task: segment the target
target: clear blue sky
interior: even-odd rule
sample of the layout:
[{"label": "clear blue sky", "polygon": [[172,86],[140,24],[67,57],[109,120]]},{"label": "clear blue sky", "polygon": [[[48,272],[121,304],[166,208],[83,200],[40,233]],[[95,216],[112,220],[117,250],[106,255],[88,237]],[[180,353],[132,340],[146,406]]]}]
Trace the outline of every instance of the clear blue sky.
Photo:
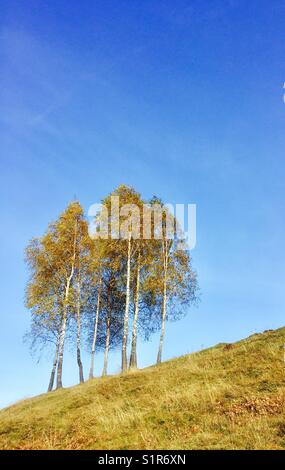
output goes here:
[{"label": "clear blue sky", "polygon": [[[184,320],[167,326],[164,355],[165,359],[221,342],[231,342],[254,332],[282,326],[285,322],[284,188],[285,174],[285,106],[283,98],[285,76],[284,59],[285,4],[283,0],[229,0],[203,1],[163,0],[25,1],[3,0],[0,9],[1,33],[0,37],[1,251],[0,406],[46,390],[52,358],[44,356],[38,365],[21,339],[29,325],[29,314],[23,304],[27,272],[23,260],[25,247],[31,237],[41,235],[50,220],[54,219],[76,195],[86,210],[120,183],[134,185],[146,198],[156,194],[169,203],[197,203],[197,245],[193,253],[194,265],[198,272],[202,295],[199,308],[191,310]],[[148,365],[155,360],[159,337],[154,336],[151,342],[139,346],[139,366]],[[78,381],[75,355],[72,351],[67,353],[64,363],[64,385]],[[119,354],[112,354],[110,372],[118,371],[120,363]],[[99,374],[103,359],[99,357],[97,368]],[[89,365],[89,357],[84,355],[85,368]]]}]

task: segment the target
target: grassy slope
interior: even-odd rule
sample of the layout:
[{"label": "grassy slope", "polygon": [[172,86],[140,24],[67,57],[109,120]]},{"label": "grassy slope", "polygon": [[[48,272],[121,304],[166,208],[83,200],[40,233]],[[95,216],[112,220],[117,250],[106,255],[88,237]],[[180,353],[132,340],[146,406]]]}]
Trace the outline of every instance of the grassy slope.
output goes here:
[{"label": "grassy slope", "polygon": [[285,366],[283,360],[283,344],[285,340],[285,327],[278,330],[252,336],[229,347],[221,344],[213,348],[166,362],[161,365],[128,374],[95,379],[85,384],[23,401],[0,412],[0,448],[27,449],[129,449],[133,448],[150,449],[285,449],[285,414],[284,410],[285,388]]}]

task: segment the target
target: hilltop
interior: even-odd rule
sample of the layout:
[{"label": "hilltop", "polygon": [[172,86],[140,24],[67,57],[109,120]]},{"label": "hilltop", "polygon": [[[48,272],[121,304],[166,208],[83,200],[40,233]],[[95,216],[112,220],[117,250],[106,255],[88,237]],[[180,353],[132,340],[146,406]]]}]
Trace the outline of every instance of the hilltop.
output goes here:
[{"label": "hilltop", "polygon": [[20,402],[0,412],[0,449],[285,449],[285,365],[283,360],[285,336],[285,327],[280,329],[253,335],[246,339],[233,344],[220,344],[212,348],[165,362],[160,365],[122,375],[94,379],[84,384],[43,395]]}]

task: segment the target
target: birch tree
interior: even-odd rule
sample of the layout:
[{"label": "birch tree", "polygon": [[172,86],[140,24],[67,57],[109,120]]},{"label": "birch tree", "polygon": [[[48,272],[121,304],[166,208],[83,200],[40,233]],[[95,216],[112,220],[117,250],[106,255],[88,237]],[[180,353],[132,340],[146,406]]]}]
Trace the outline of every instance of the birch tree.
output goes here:
[{"label": "birch tree", "polygon": [[[109,232],[109,247],[113,255],[114,261],[117,257],[121,264],[125,266],[125,307],[123,321],[122,350],[122,358],[121,369],[123,373],[127,370],[127,351],[129,324],[130,300],[130,292],[132,269],[134,262],[134,257],[137,248],[134,240],[139,239],[141,235],[140,230],[140,220],[142,208],[142,201],[140,195],[133,188],[123,185],[121,185],[107,197],[103,201],[104,206],[107,208],[109,216],[108,222]],[[117,203],[117,211],[112,210],[115,203]]]},{"label": "birch tree", "polygon": [[150,300],[146,295],[145,284],[147,278],[150,272],[150,267],[154,261],[155,255],[155,247],[152,239],[146,239],[134,240],[136,247],[136,252],[134,256],[134,272],[132,286],[133,311],[132,326],[132,336],[129,369],[137,369],[137,340],[139,331],[143,335],[144,339],[149,338],[151,332],[154,326],[153,322],[152,309],[153,305],[151,305]]},{"label": "birch tree", "polygon": [[31,352],[34,356],[36,352],[39,356],[38,361],[45,350],[53,350],[53,356],[52,367],[47,391],[49,392],[53,390],[55,376],[58,357],[59,341],[61,327],[58,316],[51,317],[47,314],[38,315],[33,312],[30,330],[24,336],[24,341],[29,343]]},{"label": "birch tree", "polygon": [[102,375],[107,375],[108,371],[108,365],[109,351],[118,347],[122,343],[123,329],[123,316],[125,299],[119,287],[120,285],[117,278],[120,274],[109,273],[109,277],[107,277],[105,286],[106,290],[106,307],[105,318],[106,326],[104,360],[104,365]]},{"label": "birch tree", "polygon": [[26,290],[25,301],[26,307],[31,310],[32,318],[30,332],[26,334],[24,339],[30,342],[31,346],[31,351],[35,352],[38,348],[42,349],[51,345],[55,348],[54,353],[53,365],[49,382],[48,391],[52,390],[54,383],[55,375],[58,359],[59,346],[62,323],[62,295],[63,285],[62,281],[56,274],[55,268],[50,259],[50,253],[47,249],[50,245],[50,233],[47,233],[44,237],[32,239],[26,250],[26,255],[25,259],[29,269],[30,275]]},{"label": "birch tree", "polygon": [[[95,320],[96,328],[96,351],[104,351],[104,361],[102,375],[107,375],[109,354],[110,350],[114,349],[120,345],[122,340],[123,322],[123,316],[125,304],[125,299],[118,280],[121,275],[118,271],[113,271],[112,266],[105,264],[104,269],[101,270],[100,285],[100,303],[99,314],[97,318],[97,307]],[[94,344],[94,322],[91,320],[89,327],[89,333],[88,337],[89,345]],[[94,359],[91,363],[92,367],[94,367]],[[92,368],[92,372],[94,375],[94,371]]]},{"label": "birch tree", "polygon": [[157,363],[161,363],[165,335],[166,321],[179,319],[196,300],[198,290],[196,273],[193,271],[189,252],[180,249],[181,239],[176,219],[160,199],[154,197],[150,202],[149,206],[152,213],[149,236],[145,236],[143,218],[145,207],[140,195],[131,187],[121,185],[101,201],[104,207],[98,214],[98,222],[104,222],[107,236],[90,238],[82,207],[79,202],[72,202],[55,222],[51,223],[43,236],[30,242],[26,251],[26,260],[28,264],[30,275],[26,291],[26,304],[32,313],[32,323],[29,340],[44,347],[52,343],[54,355],[48,390],[52,390],[56,378],[56,387],[61,389],[64,351],[67,339],[72,338],[76,348],[76,355],[80,382],[85,381],[81,354],[83,334],[87,332],[87,343],[91,354],[89,378],[94,378],[95,351],[104,351],[103,375],[107,375],[109,351],[121,345],[121,371],[126,372],[128,365],[127,357],[128,341],[131,329],[131,348],[129,362],[129,368],[137,368],[137,343],[139,334],[148,340],[151,333],[160,329]]},{"label": "birch tree", "polygon": [[134,312],[133,319],[132,338],[130,358],[129,366],[131,370],[137,368],[137,325],[139,313],[140,288],[141,268],[141,252],[139,248],[137,258],[136,269],[136,273],[134,285]]},{"label": "birch tree", "polygon": [[87,225],[85,221],[82,208],[78,202],[72,202],[54,223],[50,224],[46,233],[42,238],[33,241],[29,244],[26,257],[30,270],[31,275],[27,290],[27,306],[35,310],[40,315],[45,313],[58,315],[60,320],[60,331],[58,343],[58,351],[56,381],[56,388],[62,388],[62,371],[64,347],[68,322],[73,313],[74,305],[74,288],[76,275],[79,271],[79,261],[82,250],[82,241],[87,239]]},{"label": "birch tree", "polygon": [[99,321],[99,317],[101,305],[101,301],[102,279],[102,273],[100,269],[99,274],[97,289],[96,310],[94,322],[94,327],[92,321],[91,325],[92,323],[92,337],[91,356],[91,360],[89,374],[89,379],[92,379],[94,376],[94,366],[95,354],[97,338]]},{"label": "birch tree", "polygon": [[[161,225],[154,228],[154,239],[153,244],[154,258],[146,284],[146,288],[151,294],[153,308],[157,310],[157,306],[160,310],[161,326],[157,359],[157,364],[161,364],[165,332],[166,319],[176,320],[186,312],[186,308],[196,302],[198,289],[196,273],[192,270],[190,254],[180,247],[183,243],[183,234],[180,233],[177,220],[175,218],[163,204],[160,199],[154,197],[151,201],[151,205],[160,218]],[[171,303],[171,310],[168,314],[168,307]]]},{"label": "birch tree", "polygon": [[59,344],[59,354],[57,370],[57,388],[62,388],[62,376],[63,356],[65,339],[68,316],[71,312],[70,297],[71,287],[74,280],[75,271],[77,266],[80,250],[80,243],[79,243],[84,225],[84,221],[83,210],[78,202],[74,202],[69,205],[53,226],[53,231],[55,242],[56,261],[59,273],[64,277],[64,286],[65,284],[62,319],[62,325]]},{"label": "birch tree", "polygon": [[87,313],[89,306],[89,300],[92,293],[94,278],[93,270],[94,262],[93,258],[94,254],[94,248],[93,243],[89,236],[87,223],[82,214],[78,223],[77,246],[77,251],[74,282],[73,288],[74,308],[76,324],[76,354],[79,373],[79,379],[80,383],[84,382],[83,364],[81,358],[81,341],[82,319]]},{"label": "birch tree", "polygon": [[[104,321],[104,278],[108,264],[109,264],[108,257],[109,241],[104,239],[96,238],[94,233],[92,237],[91,254],[92,259],[91,264],[91,278],[92,294],[90,298],[91,301],[89,310],[90,314],[88,337],[88,341],[91,346],[91,357],[89,373],[89,379],[94,378],[94,368],[95,354],[97,343],[99,351],[102,346],[102,331],[98,329]],[[102,215],[99,211],[96,215],[97,222],[100,222],[100,218]]]}]

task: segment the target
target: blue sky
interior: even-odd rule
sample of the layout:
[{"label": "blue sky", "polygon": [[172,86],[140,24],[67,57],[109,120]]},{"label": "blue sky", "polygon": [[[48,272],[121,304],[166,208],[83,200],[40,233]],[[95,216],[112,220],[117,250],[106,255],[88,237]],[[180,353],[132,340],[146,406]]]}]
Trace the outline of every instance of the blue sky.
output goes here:
[{"label": "blue sky", "polygon": [[[3,0],[0,9],[0,52],[1,252],[0,406],[46,390],[52,357],[44,355],[38,365],[21,339],[29,325],[29,313],[23,305],[27,273],[24,263],[24,249],[31,237],[41,235],[50,221],[76,196],[86,209],[121,183],[133,185],[146,198],[156,194],[169,203],[197,203],[197,245],[193,253],[193,263],[198,272],[201,295],[200,305],[179,322],[167,325],[164,354],[165,359],[224,341],[230,342],[264,329],[281,327],[285,322],[284,301],[285,259],[284,250],[285,110],[283,84],[285,80],[284,57],[285,5],[283,0],[216,0],[104,1],[25,1]],[[139,366],[145,366],[155,361],[159,338],[155,334],[150,343],[139,345]],[[64,363],[64,384],[69,385],[77,381],[75,352],[68,351]],[[111,353],[110,372],[119,371],[120,353]],[[96,373],[101,373],[102,356],[97,361]],[[84,363],[87,370],[90,358],[84,353]]]}]

